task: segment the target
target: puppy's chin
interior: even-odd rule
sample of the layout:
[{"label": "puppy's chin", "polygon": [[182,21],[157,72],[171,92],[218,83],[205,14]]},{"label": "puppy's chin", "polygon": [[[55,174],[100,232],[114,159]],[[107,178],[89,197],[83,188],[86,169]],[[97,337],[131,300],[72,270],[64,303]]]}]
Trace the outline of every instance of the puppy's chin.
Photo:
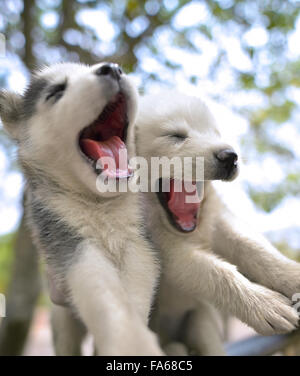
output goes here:
[{"label": "puppy's chin", "polygon": [[208,172],[210,173],[205,172],[204,179],[206,181],[219,181],[230,182],[235,180],[238,176],[240,172],[240,169],[238,165],[236,168],[232,169],[233,170],[229,172],[222,170],[224,169],[217,169],[214,171]]},{"label": "puppy's chin", "polygon": [[230,182],[235,180],[238,176],[240,171],[240,169],[238,165],[225,179],[220,179],[226,182]]},{"label": "puppy's chin", "polygon": [[111,184],[112,188],[116,187],[116,189],[106,189],[106,187],[103,188],[102,186],[97,179],[101,179],[91,171],[86,175],[86,178],[83,178],[83,176],[77,176],[80,180],[76,186],[76,191],[83,194],[96,196],[108,199],[116,197],[122,194],[120,191],[119,185],[119,181],[116,181],[116,184]]},{"label": "puppy's chin", "polygon": [[170,220],[167,216],[167,214],[165,210],[161,207],[160,214],[163,225],[168,229],[168,231],[172,233],[177,236],[181,236],[186,237],[188,236],[195,231],[196,227],[193,231],[187,232],[180,231],[174,224],[172,224]]}]

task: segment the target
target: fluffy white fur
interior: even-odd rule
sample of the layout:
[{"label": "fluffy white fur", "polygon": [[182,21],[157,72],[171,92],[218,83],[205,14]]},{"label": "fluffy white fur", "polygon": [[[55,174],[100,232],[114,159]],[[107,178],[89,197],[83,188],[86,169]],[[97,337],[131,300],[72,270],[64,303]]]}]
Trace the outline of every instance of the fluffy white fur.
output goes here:
[{"label": "fluffy white fur", "polygon": [[[159,333],[161,341],[167,352],[178,354],[186,352],[182,350],[183,343],[189,352],[214,355],[223,353],[220,339],[209,303],[221,310],[237,317],[260,333],[266,335],[292,331],[297,325],[299,318],[296,311],[291,307],[291,296],[300,291],[300,265],[279,253],[266,239],[250,230],[250,226],[242,224],[221,201],[210,181],[215,177],[214,152],[225,146],[208,107],[199,99],[171,91],[145,97],[141,102],[136,128],[137,155],[145,157],[149,160],[153,156],[181,157],[192,156],[205,157],[205,188],[204,199],[201,205],[199,222],[195,232],[187,234],[181,233],[171,225],[155,193],[145,193],[143,198],[145,209],[146,222],[153,241],[161,251],[162,269],[162,277],[155,310],[152,316],[152,327]],[[187,138],[178,142],[172,135],[184,132]]]}]

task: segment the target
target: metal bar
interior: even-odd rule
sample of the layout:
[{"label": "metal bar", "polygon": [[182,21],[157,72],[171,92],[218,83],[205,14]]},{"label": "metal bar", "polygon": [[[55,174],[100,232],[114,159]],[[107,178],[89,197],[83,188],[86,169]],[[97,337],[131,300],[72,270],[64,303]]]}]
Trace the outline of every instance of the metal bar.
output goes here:
[{"label": "metal bar", "polygon": [[267,337],[261,336],[255,336],[247,339],[232,343],[226,345],[226,352],[228,356],[268,356],[283,350],[288,346],[300,340],[300,331],[298,331],[293,333],[285,335],[276,335]]}]

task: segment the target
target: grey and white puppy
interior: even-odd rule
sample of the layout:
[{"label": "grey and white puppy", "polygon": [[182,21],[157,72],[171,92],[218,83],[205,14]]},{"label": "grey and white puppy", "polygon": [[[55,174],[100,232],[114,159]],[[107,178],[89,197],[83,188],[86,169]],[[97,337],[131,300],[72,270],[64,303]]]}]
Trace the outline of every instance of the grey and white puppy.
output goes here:
[{"label": "grey and white puppy", "polygon": [[[300,291],[300,265],[279,253],[264,237],[251,231],[250,227],[234,216],[222,202],[211,183],[212,180],[230,181],[236,177],[238,172],[238,157],[232,147],[223,142],[211,112],[200,99],[183,95],[172,91],[145,97],[141,100],[136,129],[137,155],[144,157],[150,162],[151,157],[204,157],[204,194],[199,203],[187,203],[186,197],[188,193],[184,189],[180,192],[174,192],[173,176],[160,175],[161,179],[171,179],[171,192],[144,193],[145,213],[149,232],[154,243],[161,252],[162,266],[162,277],[155,310],[152,319],[152,327],[159,333],[163,347],[176,342],[183,342],[189,350],[194,349],[197,353],[218,354],[223,352],[218,334],[210,332],[214,327],[210,304],[224,312],[235,316],[262,334],[267,335],[292,331],[297,326],[299,317],[291,305],[291,296]],[[171,347],[177,351],[176,346]]]},{"label": "grey and white puppy", "polygon": [[149,312],[159,272],[155,254],[142,235],[141,220],[136,195],[128,193],[102,194],[97,190],[96,182],[99,172],[96,162],[101,156],[111,156],[115,161],[117,169],[108,172],[106,165],[100,172],[112,175],[119,181],[130,176],[130,169],[119,169],[118,151],[126,148],[135,118],[137,107],[137,95],[134,87],[117,65],[105,63],[93,66],[67,63],[56,65],[43,69],[32,76],[31,82],[23,96],[5,91],[0,91],[0,113],[3,124],[19,145],[19,159],[27,179],[28,198],[27,202],[28,218],[37,245],[43,252],[53,284],[52,299],[61,304],[60,297],[66,298],[68,303],[80,318],[94,337],[98,353],[102,355],[160,355],[161,351],[154,335],[147,327]]}]

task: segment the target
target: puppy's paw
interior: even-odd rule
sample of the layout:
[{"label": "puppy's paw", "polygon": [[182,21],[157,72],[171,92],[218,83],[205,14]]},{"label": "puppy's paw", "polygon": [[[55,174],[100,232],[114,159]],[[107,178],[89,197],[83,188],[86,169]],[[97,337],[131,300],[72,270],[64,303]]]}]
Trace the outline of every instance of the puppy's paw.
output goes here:
[{"label": "puppy's paw", "polygon": [[292,302],[287,298],[279,293],[256,285],[254,295],[250,299],[252,300],[253,306],[251,310],[248,324],[254,328],[259,333],[263,335],[267,335],[280,334],[290,332],[297,328],[299,320],[299,316],[295,309],[291,306]]}]

